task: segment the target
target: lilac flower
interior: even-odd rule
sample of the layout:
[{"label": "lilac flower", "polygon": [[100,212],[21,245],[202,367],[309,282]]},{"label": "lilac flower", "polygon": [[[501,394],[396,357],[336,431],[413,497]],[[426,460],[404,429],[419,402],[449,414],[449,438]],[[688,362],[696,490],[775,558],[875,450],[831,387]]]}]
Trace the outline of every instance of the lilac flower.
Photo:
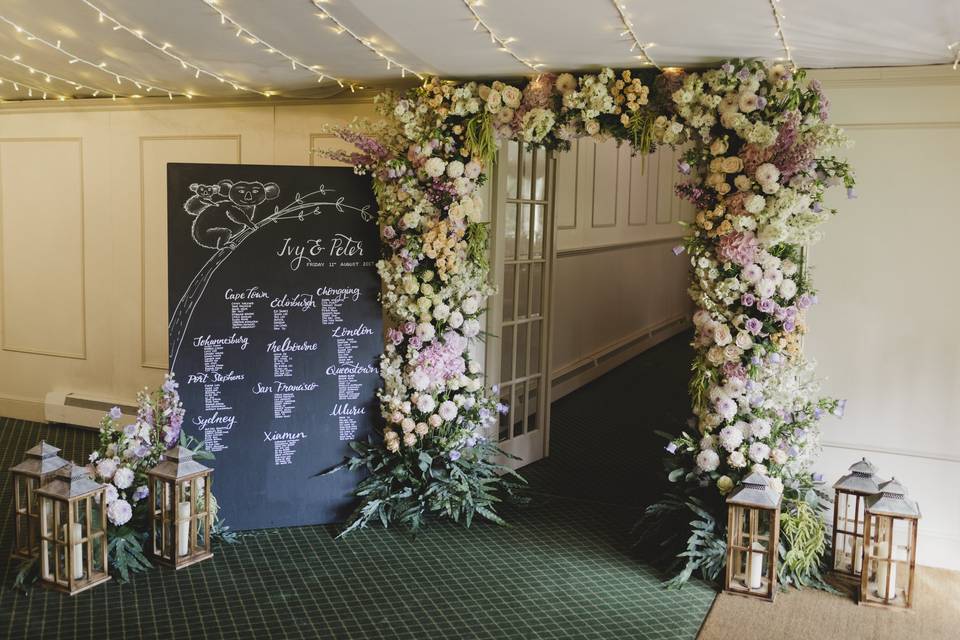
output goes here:
[{"label": "lilac flower", "polygon": [[178,384],[172,376],[167,378],[162,386],[162,390],[166,393],[172,393],[178,388]]},{"label": "lilac flower", "polygon": [[835,409],[833,410],[833,414],[838,417],[843,417],[847,403],[847,399],[842,399],[837,402]]},{"label": "lilac flower", "polygon": [[822,212],[823,208],[820,202],[818,201],[817,201],[813,203],[812,207],[812,211],[816,213]]},{"label": "lilac flower", "polygon": [[422,348],[423,343],[421,338],[417,336],[412,336],[409,341],[409,346],[413,349],[418,350]]},{"label": "lilac flower", "polygon": [[734,71],[734,66],[728,61],[729,62],[725,62],[721,67],[721,70],[725,73],[729,75],[733,73]]},{"label": "lilac flower", "polygon": [[677,168],[679,172],[684,175],[689,175],[691,169],[690,164],[682,160],[678,162]]},{"label": "lilac flower", "polygon": [[675,443],[671,442],[665,447],[665,449],[668,453],[673,454],[676,452],[677,447]]},{"label": "lilac flower", "polygon": [[857,195],[855,189],[852,187],[848,187],[846,191],[847,197],[849,199],[856,199]]},{"label": "lilac flower", "polygon": [[788,320],[784,321],[782,326],[784,331],[791,333],[796,329],[796,325],[795,321],[791,319],[786,319]]},{"label": "lilac flower", "polygon": [[776,303],[770,298],[762,298],[757,304],[757,309],[765,313],[771,313],[775,311],[776,307]]},{"label": "lilac flower", "polygon": [[140,485],[134,492],[132,498],[134,502],[136,502],[148,496],[149,490],[147,485]]},{"label": "lilac flower", "polygon": [[778,364],[782,362],[783,358],[779,353],[773,352],[768,355],[768,362],[771,364]]},{"label": "lilac flower", "polygon": [[388,339],[395,345],[400,345],[403,341],[403,334],[399,331],[393,328],[389,328],[387,333],[388,335]]},{"label": "lilac flower", "polygon": [[396,237],[397,233],[393,226],[385,226],[382,231],[382,235],[384,239],[390,240]]},{"label": "lilac flower", "polygon": [[762,361],[760,357],[758,356],[754,356],[751,358],[751,362],[754,366],[758,366],[760,365]]},{"label": "lilac flower", "polygon": [[762,329],[762,323],[756,318],[749,318],[745,324],[745,328],[753,335],[758,335]]},{"label": "lilac flower", "polygon": [[679,256],[682,252],[683,253],[684,249],[682,245],[678,245],[674,247],[673,246],[672,251],[675,256]]},{"label": "lilac flower", "polygon": [[471,437],[466,440],[466,446],[471,448],[475,446],[477,442],[477,440],[475,437]]},{"label": "lilac flower", "polygon": [[817,419],[821,418],[823,414],[823,410],[819,407],[814,408],[814,418]]},{"label": "lilac flower", "polygon": [[804,429],[797,429],[794,433],[794,434],[797,439],[802,441],[806,439],[807,431]]},{"label": "lilac flower", "polygon": [[509,410],[509,406],[505,404],[501,403],[497,403],[496,408],[499,413],[503,415],[507,414]]},{"label": "lilac flower", "polygon": [[808,308],[812,305],[812,298],[809,293],[804,293],[799,296],[797,300],[796,305],[800,310],[804,310]]},{"label": "lilac flower", "polygon": [[758,96],[757,103],[758,110],[759,109],[764,109],[768,102],[766,97],[761,95],[762,96]]},{"label": "lilac flower", "polygon": [[491,386],[491,389],[492,393],[496,394],[500,392],[499,391],[500,388],[498,384],[495,384]]},{"label": "lilac flower", "polygon": [[750,293],[744,293],[741,297],[741,304],[747,307],[751,307],[756,303],[756,298],[754,294]]},{"label": "lilac flower", "polygon": [[823,476],[822,474],[817,472],[812,472],[811,477],[813,482],[818,483],[823,482]]},{"label": "lilac flower", "polygon": [[461,455],[460,451],[456,450],[451,450],[448,454],[449,459],[452,461],[457,461],[461,456]]},{"label": "lilac flower", "polygon": [[117,420],[122,417],[122,412],[120,408],[114,405],[109,412],[112,419]]},{"label": "lilac flower", "polygon": [[742,81],[746,81],[751,76],[750,71],[747,67],[743,67],[737,74],[738,79]]},{"label": "lilac flower", "polygon": [[799,455],[799,451],[795,446],[791,445],[787,450],[787,454],[791,457],[795,457]]}]

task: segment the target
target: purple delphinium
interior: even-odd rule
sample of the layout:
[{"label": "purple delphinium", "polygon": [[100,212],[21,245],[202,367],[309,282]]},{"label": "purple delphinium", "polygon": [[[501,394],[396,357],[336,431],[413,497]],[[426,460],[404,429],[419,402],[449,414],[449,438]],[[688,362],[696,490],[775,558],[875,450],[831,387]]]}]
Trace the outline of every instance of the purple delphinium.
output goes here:
[{"label": "purple delphinium", "polygon": [[668,453],[673,454],[676,452],[677,446],[675,443],[671,442],[667,445],[666,445],[665,449]]},{"label": "purple delphinium", "polygon": [[115,420],[119,420],[122,416],[122,412],[120,408],[115,406],[110,409],[110,417]]},{"label": "purple delphinium", "polygon": [[456,450],[451,450],[448,454],[449,459],[452,461],[456,461],[460,459],[461,455],[460,451]]}]

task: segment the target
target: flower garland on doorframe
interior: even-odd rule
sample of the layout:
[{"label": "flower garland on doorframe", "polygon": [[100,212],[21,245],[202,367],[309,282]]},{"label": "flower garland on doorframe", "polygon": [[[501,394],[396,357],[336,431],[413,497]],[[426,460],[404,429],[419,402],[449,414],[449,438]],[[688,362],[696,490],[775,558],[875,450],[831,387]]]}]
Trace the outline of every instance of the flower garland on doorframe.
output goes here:
[{"label": "flower garland on doorframe", "polygon": [[844,184],[852,197],[853,177],[846,164],[832,154],[846,142],[840,130],[826,123],[829,105],[817,82],[806,83],[803,72],[760,61],[738,62],[702,73],[665,72],[657,75],[605,69],[593,75],[543,74],[518,86],[505,82],[459,84],[432,79],[404,94],[384,93],[375,100],[382,121],[337,129],[338,135],[358,148],[355,152],[329,151],[324,154],[372,175],[379,206],[384,255],[378,266],[384,287],[382,300],[389,329],[381,362],[383,438],[352,444],[357,454],[341,465],[371,472],[356,488],[361,501],[344,534],[375,521],[418,528],[430,512],[470,524],[474,514],[500,523],[495,507],[502,470],[491,461],[500,450],[484,435],[503,408],[483,385],[483,372],[467,349],[481,335],[479,317],[490,294],[487,228],[477,190],[485,181],[498,141],[508,139],[561,151],[580,135],[628,142],[636,153],[650,153],[656,144],[689,146],[679,167],[691,177],[676,192],[694,203],[698,213],[684,245],[691,258],[696,354],[690,386],[697,436],[685,434],[671,443],[671,480],[680,483],[681,492],[650,508],[648,520],[672,511],[688,521],[690,504],[713,522],[710,529],[695,528],[706,546],[722,553],[701,557],[686,553],[681,582],[699,568],[710,577],[722,555],[723,498],[749,470],[767,473],[785,493],[784,539],[788,541],[785,569],[801,577],[810,575],[823,552],[823,531],[810,533],[815,511],[799,505],[817,502],[808,469],[817,447],[816,423],[825,412],[842,413],[842,402],[817,398],[816,384],[799,347],[807,310],[817,299],[804,270],[803,248],[818,237],[817,227],[831,215],[821,204],[827,187]]}]

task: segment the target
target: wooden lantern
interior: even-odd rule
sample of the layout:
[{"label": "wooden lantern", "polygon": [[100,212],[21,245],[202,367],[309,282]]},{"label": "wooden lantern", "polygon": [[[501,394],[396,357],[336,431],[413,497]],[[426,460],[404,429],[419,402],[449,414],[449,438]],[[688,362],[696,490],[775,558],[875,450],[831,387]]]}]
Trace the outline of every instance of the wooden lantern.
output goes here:
[{"label": "wooden lantern", "polygon": [[867,498],[865,502],[863,565],[858,603],[897,609],[912,609],[914,602],[917,532],[920,513],[917,503],[907,498],[907,489],[893,477],[891,480],[880,485],[879,492]]},{"label": "wooden lantern", "polygon": [[745,478],[741,486],[728,497],[727,556],[724,592],[770,601],[774,601],[777,588],[777,560],[779,545],[780,494],[771,487],[767,476],[754,472]]},{"label": "wooden lantern", "polygon": [[49,482],[56,472],[69,463],[59,456],[60,449],[41,440],[40,443],[27,451],[24,460],[9,470],[12,476],[14,492],[14,515],[15,533],[13,558],[25,560],[39,557],[39,501],[36,490]]},{"label": "wooden lantern", "polygon": [[107,545],[106,486],[96,482],[84,467],[69,463],[59,469],[49,483],[36,490],[40,504],[40,581],[44,586],[73,595],[109,580],[107,557]]},{"label": "wooden lantern", "polygon": [[193,460],[193,453],[181,445],[166,452],[156,466],[149,470],[151,555],[159,562],[178,569],[212,557],[210,535],[213,516],[210,507],[211,469]]},{"label": "wooden lantern", "polygon": [[862,565],[864,534],[864,507],[865,499],[879,491],[879,480],[875,477],[876,468],[865,457],[849,467],[849,473],[841,478],[833,485],[835,490],[832,543],[833,556],[832,567],[835,572],[849,576],[860,577]]}]

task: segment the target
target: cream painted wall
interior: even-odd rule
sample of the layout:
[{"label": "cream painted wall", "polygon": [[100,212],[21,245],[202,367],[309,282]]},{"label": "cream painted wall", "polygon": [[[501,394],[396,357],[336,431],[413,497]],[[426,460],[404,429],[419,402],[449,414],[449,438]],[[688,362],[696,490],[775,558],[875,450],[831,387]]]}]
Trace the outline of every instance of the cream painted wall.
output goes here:
[{"label": "cream painted wall", "polygon": [[42,420],[44,395],[50,391],[79,392],[112,401],[131,402],[140,386],[157,384],[166,368],[166,202],[165,171],[167,162],[207,162],[267,164],[310,164],[310,149],[338,144],[324,134],[324,125],[372,114],[372,104],[337,102],[304,106],[221,106],[153,108],[68,106],[12,108],[0,115],[0,415]]},{"label": "cream painted wall", "polygon": [[613,140],[600,144],[588,139],[575,142],[571,151],[558,155],[555,212],[557,227],[557,261],[554,272],[553,303],[553,353],[554,397],[560,397],[689,326],[690,302],[686,294],[687,260],[670,252],[685,232],[679,221],[690,221],[694,208],[674,195],[674,186],[681,177],[676,168],[678,152],[666,148],[645,159],[631,156],[628,145],[618,147]]},{"label": "cream painted wall", "polygon": [[920,563],[960,569],[960,493],[955,489],[960,472],[960,421],[954,404],[960,394],[960,334],[957,330],[960,299],[953,260],[960,231],[960,211],[956,193],[960,167],[960,74],[945,67],[907,70],[884,69],[819,73],[832,103],[831,118],[845,127],[856,145],[848,152],[858,174],[858,199],[849,201],[837,193],[831,203],[841,211],[825,228],[824,240],[812,248],[813,277],[822,301],[812,311],[806,352],[818,362],[826,393],[850,399],[844,419],[823,424],[823,453],[819,466],[831,483],[863,454],[879,466],[881,477],[897,476],[919,502],[923,516],[919,529],[918,556]]}]

